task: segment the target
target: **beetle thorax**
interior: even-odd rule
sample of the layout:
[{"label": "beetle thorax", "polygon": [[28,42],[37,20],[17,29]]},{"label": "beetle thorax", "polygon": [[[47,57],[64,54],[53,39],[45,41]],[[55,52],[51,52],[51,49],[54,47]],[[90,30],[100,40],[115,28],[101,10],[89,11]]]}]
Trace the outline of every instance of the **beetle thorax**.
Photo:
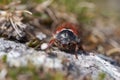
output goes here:
[{"label": "beetle thorax", "polygon": [[74,42],[76,42],[78,38],[72,31],[68,29],[65,29],[56,34],[56,36],[55,36],[58,41],[62,44],[68,44]]}]

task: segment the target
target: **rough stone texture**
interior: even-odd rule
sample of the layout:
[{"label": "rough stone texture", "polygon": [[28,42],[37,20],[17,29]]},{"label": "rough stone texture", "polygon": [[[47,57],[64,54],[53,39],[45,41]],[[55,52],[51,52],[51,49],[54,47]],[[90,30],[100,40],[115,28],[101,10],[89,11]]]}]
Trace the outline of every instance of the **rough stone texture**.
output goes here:
[{"label": "rough stone texture", "polygon": [[[50,69],[55,69],[62,72],[72,74],[70,75],[74,76],[74,79],[77,80],[81,77],[81,75],[85,76],[90,74],[91,75],[93,80],[96,80],[99,74],[99,73],[103,72],[106,73],[106,77],[105,80],[120,80],[120,71],[119,73],[120,67],[113,65],[106,61],[100,57],[95,55],[92,54],[94,53],[89,53],[89,55],[85,55],[80,51],[77,59],[74,57],[76,56],[68,53],[66,53],[57,49],[55,49],[49,53],[49,54],[44,51],[37,51],[32,48],[30,48],[23,44],[14,42],[12,41],[4,40],[2,37],[0,40],[0,60],[5,54],[7,57],[7,63],[10,67],[14,66],[15,67],[27,66],[29,62],[33,63],[36,67],[38,67],[42,66],[47,69],[52,68]],[[1,69],[0,76],[2,76],[2,77],[7,74],[6,71],[7,73],[6,69],[2,70]]]}]

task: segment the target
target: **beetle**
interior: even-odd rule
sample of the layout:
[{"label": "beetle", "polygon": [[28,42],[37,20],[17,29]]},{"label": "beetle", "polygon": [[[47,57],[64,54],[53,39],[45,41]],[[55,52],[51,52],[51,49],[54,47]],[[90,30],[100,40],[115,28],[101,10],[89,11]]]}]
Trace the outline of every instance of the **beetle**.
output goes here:
[{"label": "beetle", "polygon": [[49,42],[48,47],[51,47],[53,45],[57,46],[60,50],[64,50],[64,51],[72,53],[70,52],[73,52],[74,53],[76,58],[78,59],[78,58],[77,54],[78,50],[83,50],[82,43],[80,42],[82,42],[78,35],[79,35],[78,29],[76,28],[75,24],[70,23],[66,22],[68,23],[64,23],[57,27],[55,31],[52,36],[52,38]]}]

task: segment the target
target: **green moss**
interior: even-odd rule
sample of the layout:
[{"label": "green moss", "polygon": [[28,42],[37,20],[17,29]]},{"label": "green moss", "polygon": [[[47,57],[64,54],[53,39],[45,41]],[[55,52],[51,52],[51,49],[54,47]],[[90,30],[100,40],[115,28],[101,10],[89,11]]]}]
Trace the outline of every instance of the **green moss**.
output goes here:
[{"label": "green moss", "polygon": [[56,72],[52,71],[54,72],[51,71],[45,74],[45,80],[64,80],[64,78],[63,74],[59,72]]},{"label": "green moss", "polygon": [[30,2],[41,3],[45,1],[46,0],[21,0],[21,2],[25,4],[26,3],[32,3]]},{"label": "green moss", "polygon": [[54,75],[53,80],[63,80],[64,78],[63,74],[62,74],[58,72]]},{"label": "green moss", "polygon": [[105,80],[106,74],[104,73],[99,73],[98,79],[96,80]]},{"label": "green moss", "polygon": [[30,79],[28,80],[64,80],[64,78],[62,74],[62,73],[54,71],[51,71],[51,70],[47,72],[45,72],[43,67],[37,68],[31,64],[27,64],[29,65],[26,67],[21,67],[17,68],[13,67],[12,68],[8,68],[8,73],[7,77],[11,78],[13,80],[17,80],[18,76],[21,75],[29,75]]},{"label": "green moss", "polygon": [[0,4],[5,4],[3,5],[8,4],[14,0],[0,0]]},{"label": "green moss", "polygon": [[8,70],[8,76],[14,80],[17,80],[17,75],[19,71],[13,68],[12,68]]},{"label": "green moss", "polygon": [[4,55],[2,58],[2,60],[5,64],[7,60],[7,55]]},{"label": "green moss", "polygon": [[32,76],[31,80],[40,80],[37,78],[39,78],[34,67],[23,67],[17,68],[11,67],[13,68],[9,68],[8,71],[8,77],[12,78],[12,80],[17,80],[17,77],[22,74],[31,74],[31,78]]},{"label": "green moss", "polygon": [[[68,0],[70,1],[66,0],[55,0],[54,3],[58,5],[58,8],[60,8],[64,6],[65,7],[61,9],[65,9],[66,13],[70,12],[71,13],[75,14],[76,15],[79,22],[82,23],[86,23],[86,24],[90,22],[91,22],[94,17],[95,14],[93,13],[95,13],[94,10],[89,7],[89,3],[90,1],[90,5],[95,3],[92,3],[92,0]],[[84,7],[80,5],[83,1],[85,4],[85,1],[88,5],[85,5]]]}]

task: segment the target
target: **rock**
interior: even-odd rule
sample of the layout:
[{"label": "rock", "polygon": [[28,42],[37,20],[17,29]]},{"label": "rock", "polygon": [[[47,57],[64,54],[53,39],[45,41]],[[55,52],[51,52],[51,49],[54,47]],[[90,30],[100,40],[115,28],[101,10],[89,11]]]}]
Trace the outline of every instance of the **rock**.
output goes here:
[{"label": "rock", "polygon": [[24,66],[29,66],[29,63],[33,64],[36,67],[41,67],[45,68],[46,71],[50,69],[54,69],[59,72],[59,71],[66,75],[69,75],[69,78],[74,78],[72,79],[76,80],[80,79],[85,76],[91,75],[92,80],[97,80],[99,76],[101,73],[105,73],[105,80],[120,80],[120,67],[116,65],[111,64],[109,61],[107,61],[96,55],[93,55],[93,53],[89,53],[89,55],[85,55],[83,52],[79,51],[78,58],[77,60],[75,57],[76,56],[69,53],[66,53],[57,49],[51,51],[49,54],[44,51],[37,51],[32,48],[30,48],[23,44],[14,42],[12,41],[5,40],[2,38],[0,38],[0,58],[1,60],[4,55],[8,56],[6,62],[9,67],[14,67],[18,68]]},{"label": "rock", "polygon": [[5,78],[7,74],[7,70],[5,68],[1,70],[0,73],[0,80],[5,80]]}]

